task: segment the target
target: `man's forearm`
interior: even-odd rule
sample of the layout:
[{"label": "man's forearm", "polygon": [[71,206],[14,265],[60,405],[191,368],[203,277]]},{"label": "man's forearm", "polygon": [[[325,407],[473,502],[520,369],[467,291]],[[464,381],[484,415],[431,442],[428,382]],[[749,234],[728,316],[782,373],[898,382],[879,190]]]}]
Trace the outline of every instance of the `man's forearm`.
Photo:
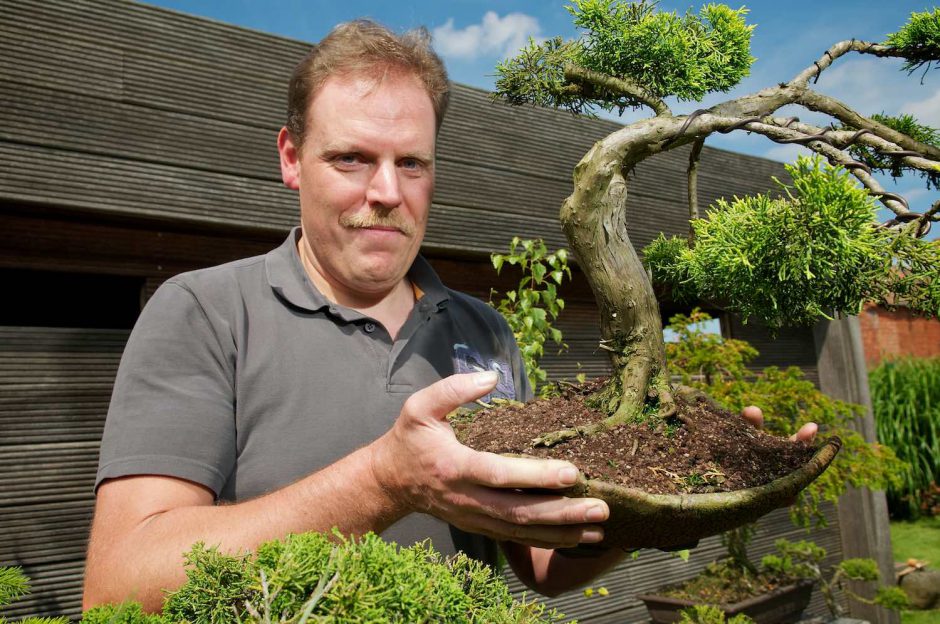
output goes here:
[{"label": "man's forearm", "polygon": [[585,557],[569,557],[559,550],[535,548],[511,542],[502,542],[501,547],[512,569],[525,585],[546,596],[555,596],[584,585],[616,565],[625,557],[626,553],[619,549],[604,549]]},{"label": "man's forearm", "polygon": [[268,540],[311,530],[329,531],[334,526],[345,534],[363,534],[369,531],[382,531],[407,513],[401,504],[391,499],[372,476],[371,447],[366,447],[315,473],[279,490],[252,500],[230,505],[213,505],[211,492],[199,485],[166,477],[138,476],[110,481],[101,486],[89,549],[86,573],[84,609],[101,603],[137,600],[150,612],[161,609],[165,589],[175,589],[185,581],[182,556],[195,542],[202,542],[228,553],[240,553],[252,550]]}]

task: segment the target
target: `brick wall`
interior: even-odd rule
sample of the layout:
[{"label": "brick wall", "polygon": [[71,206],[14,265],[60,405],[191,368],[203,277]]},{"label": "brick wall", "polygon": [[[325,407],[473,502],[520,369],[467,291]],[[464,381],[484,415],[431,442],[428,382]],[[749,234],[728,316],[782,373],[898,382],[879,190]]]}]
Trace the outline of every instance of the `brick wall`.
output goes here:
[{"label": "brick wall", "polygon": [[926,357],[940,356],[940,319],[927,319],[913,315],[905,307],[892,311],[876,306],[867,306],[860,316],[860,322],[867,366],[871,370],[883,360],[903,356]]}]

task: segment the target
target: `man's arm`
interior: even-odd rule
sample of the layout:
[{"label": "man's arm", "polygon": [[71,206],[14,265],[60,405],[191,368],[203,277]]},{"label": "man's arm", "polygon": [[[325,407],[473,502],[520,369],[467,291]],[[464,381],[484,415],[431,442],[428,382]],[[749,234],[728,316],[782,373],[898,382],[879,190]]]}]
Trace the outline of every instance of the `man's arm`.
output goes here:
[{"label": "man's arm", "polygon": [[451,376],[411,396],[392,429],[379,439],[318,472],[263,497],[231,505],[213,505],[213,494],[207,488],[181,479],[153,476],[135,476],[109,480],[100,485],[86,569],[84,607],[130,599],[138,600],[150,611],[160,609],[164,590],[178,587],[184,580],[181,554],[198,541],[220,546],[225,552],[245,552],[268,540],[303,531],[339,528],[343,533],[356,534],[382,530],[408,513],[418,511],[432,514],[464,530],[532,546],[550,548],[597,542],[603,538],[602,529],[594,523],[605,520],[609,512],[604,501],[518,493],[517,488],[551,489],[569,486],[576,480],[577,471],[566,461],[509,458],[474,451],[458,443],[445,417],[451,410],[489,392],[498,380],[494,373]]}]

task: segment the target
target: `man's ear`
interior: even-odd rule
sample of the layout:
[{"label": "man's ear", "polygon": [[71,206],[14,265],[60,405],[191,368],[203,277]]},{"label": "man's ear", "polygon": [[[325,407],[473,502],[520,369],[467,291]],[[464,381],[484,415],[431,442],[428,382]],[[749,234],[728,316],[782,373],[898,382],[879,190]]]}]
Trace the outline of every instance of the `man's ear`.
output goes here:
[{"label": "man's ear", "polygon": [[277,143],[280,160],[280,165],[283,184],[288,188],[294,190],[299,190],[300,184],[300,156],[298,148],[295,145],[286,127],[282,127],[278,135]]}]

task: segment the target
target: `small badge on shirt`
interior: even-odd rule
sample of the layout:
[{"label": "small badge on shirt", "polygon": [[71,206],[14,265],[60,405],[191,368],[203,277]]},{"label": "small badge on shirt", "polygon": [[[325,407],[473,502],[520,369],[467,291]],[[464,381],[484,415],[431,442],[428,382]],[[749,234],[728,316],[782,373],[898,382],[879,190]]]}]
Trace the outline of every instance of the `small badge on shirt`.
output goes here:
[{"label": "small badge on shirt", "polygon": [[509,363],[493,359],[485,359],[476,351],[466,344],[458,343],[453,345],[454,351],[455,373],[467,373],[493,371],[499,375],[499,380],[496,387],[480,400],[488,402],[495,398],[515,399],[515,391],[511,367]]}]

